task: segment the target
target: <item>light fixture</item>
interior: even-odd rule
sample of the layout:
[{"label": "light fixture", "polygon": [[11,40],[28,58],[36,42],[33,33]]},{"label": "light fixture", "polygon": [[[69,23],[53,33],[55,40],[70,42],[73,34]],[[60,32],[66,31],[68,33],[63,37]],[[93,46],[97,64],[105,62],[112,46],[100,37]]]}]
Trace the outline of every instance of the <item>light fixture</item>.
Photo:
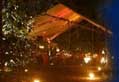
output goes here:
[{"label": "light fixture", "polygon": [[100,71],[103,69],[100,67],[97,68],[99,72]]},{"label": "light fixture", "polygon": [[40,80],[38,79],[34,79],[33,82],[40,82]]},{"label": "light fixture", "polygon": [[92,72],[89,73],[89,78],[90,80],[94,80],[95,78],[95,74]]},{"label": "light fixture", "polygon": [[101,64],[105,64],[107,61],[108,60],[104,57],[102,57],[100,61]]},{"label": "light fixture", "polygon": [[58,48],[57,47],[56,52],[60,52],[60,49]]},{"label": "light fixture", "polygon": [[42,49],[46,48],[42,45],[39,45],[40,50],[41,49]]},{"label": "light fixture", "polygon": [[28,69],[25,69],[24,72],[28,72]]},{"label": "light fixture", "polygon": [[102,54],[105,54],[105,52],[106,51],[102,50]]},{"label": "light fixture", "polygon": [[91,61],[91,57],[89,56],[85,57],[84,56],[84,61],[86,64],[90,62]]}]

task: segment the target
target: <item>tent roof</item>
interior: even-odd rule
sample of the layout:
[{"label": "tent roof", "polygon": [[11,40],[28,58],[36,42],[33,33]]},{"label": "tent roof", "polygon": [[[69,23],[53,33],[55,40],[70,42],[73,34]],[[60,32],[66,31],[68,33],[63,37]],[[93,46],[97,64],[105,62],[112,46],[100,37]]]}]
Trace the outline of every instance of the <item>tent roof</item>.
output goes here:
[{"label": "tent roof", "polygon": [[83,20],[84,20],[95,26],[95,27],[100,29],[101,30],[110,34],[113,33],[109,30],[108,30],[104,27],[98,24],[97,24],[89,19],[75,12],[69,8],[61,4],[58,4],[52,8],[50,8],[46,13],[42,13],[44,14],[38,16],[33,19],[34,21],[32,25],[32,30],[28,35],[28,37],[33,38],[33,37],[42,36],[43,38],[47,38],[51,40],[52,40],[62,33],[69,29],[71,27],[76,24],[78,24]]}]

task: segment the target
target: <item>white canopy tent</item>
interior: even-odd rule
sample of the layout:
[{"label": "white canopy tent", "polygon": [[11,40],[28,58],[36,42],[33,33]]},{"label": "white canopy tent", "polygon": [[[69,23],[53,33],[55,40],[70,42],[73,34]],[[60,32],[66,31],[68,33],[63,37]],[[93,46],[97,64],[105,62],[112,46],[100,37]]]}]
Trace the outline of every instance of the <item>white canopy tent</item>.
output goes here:
[{"label": "white canopy tent", "polygon": [[32,25],[32,29],[30,33],[28,34],[28,38],[34,38],[38,36],[40,36],[46,39],[52,40],[62,33],[69,29],[71,27],[76,24],[78,24],[83,20],[84,20],[93,25],[100,30],[109,34],[112,34],[112,32],[104,27],[98,24],[83,16],[75,12],[66,6],[65,6],[62,4],[57,4],[57,5],[50,9],[45,13],[42,13],[44,14],[38,16],[33,19],[34,21]]}]

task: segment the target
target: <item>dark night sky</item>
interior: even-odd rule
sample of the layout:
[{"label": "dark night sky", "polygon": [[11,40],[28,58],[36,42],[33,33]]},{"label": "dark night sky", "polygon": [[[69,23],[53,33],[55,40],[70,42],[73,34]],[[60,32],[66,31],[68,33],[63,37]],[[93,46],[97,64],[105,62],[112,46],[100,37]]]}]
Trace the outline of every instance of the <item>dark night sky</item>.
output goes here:
[{"label": "dark night sky", "polygon": [[112,29],[113,34],[112,39],[112,46],[111,44],[112,48],[112,53],[115,57],[116,65],[118,65],[119,68],[119,0],[112,0],[112,2],[108,4],[106,4],[101,8],[103,8],[103,12],[102,12],[104,20],[109,28]]}]

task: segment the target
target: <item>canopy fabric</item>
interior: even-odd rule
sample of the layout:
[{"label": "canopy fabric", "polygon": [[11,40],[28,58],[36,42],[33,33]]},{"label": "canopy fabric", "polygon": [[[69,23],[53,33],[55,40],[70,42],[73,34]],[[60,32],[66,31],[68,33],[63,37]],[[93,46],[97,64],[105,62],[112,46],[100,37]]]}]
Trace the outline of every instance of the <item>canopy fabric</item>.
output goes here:
[{"label": "canopy fabric", "polygon": [[38,16],[34,18],[34,21],[32,25],[32,30],[28,35],[28,37],[33,38],[39,36],[40,36],[47,39],[48,38],[50,40],[52,40],[62,33],[64,32],[74,25],[75,25],[74,23],[70,23],[70,22],[74,22],[78,23],[83,20],[86,20],[96,26],[102,29],[103,30],[105,30],[105,28],[102,28],[99,24],[98,26],[97,24],[91,21],[86,19],[86,18],[75,12],[69,8],[61,4],[59,4],[55,6],[47,11],[45,14],[41,15]]}]

